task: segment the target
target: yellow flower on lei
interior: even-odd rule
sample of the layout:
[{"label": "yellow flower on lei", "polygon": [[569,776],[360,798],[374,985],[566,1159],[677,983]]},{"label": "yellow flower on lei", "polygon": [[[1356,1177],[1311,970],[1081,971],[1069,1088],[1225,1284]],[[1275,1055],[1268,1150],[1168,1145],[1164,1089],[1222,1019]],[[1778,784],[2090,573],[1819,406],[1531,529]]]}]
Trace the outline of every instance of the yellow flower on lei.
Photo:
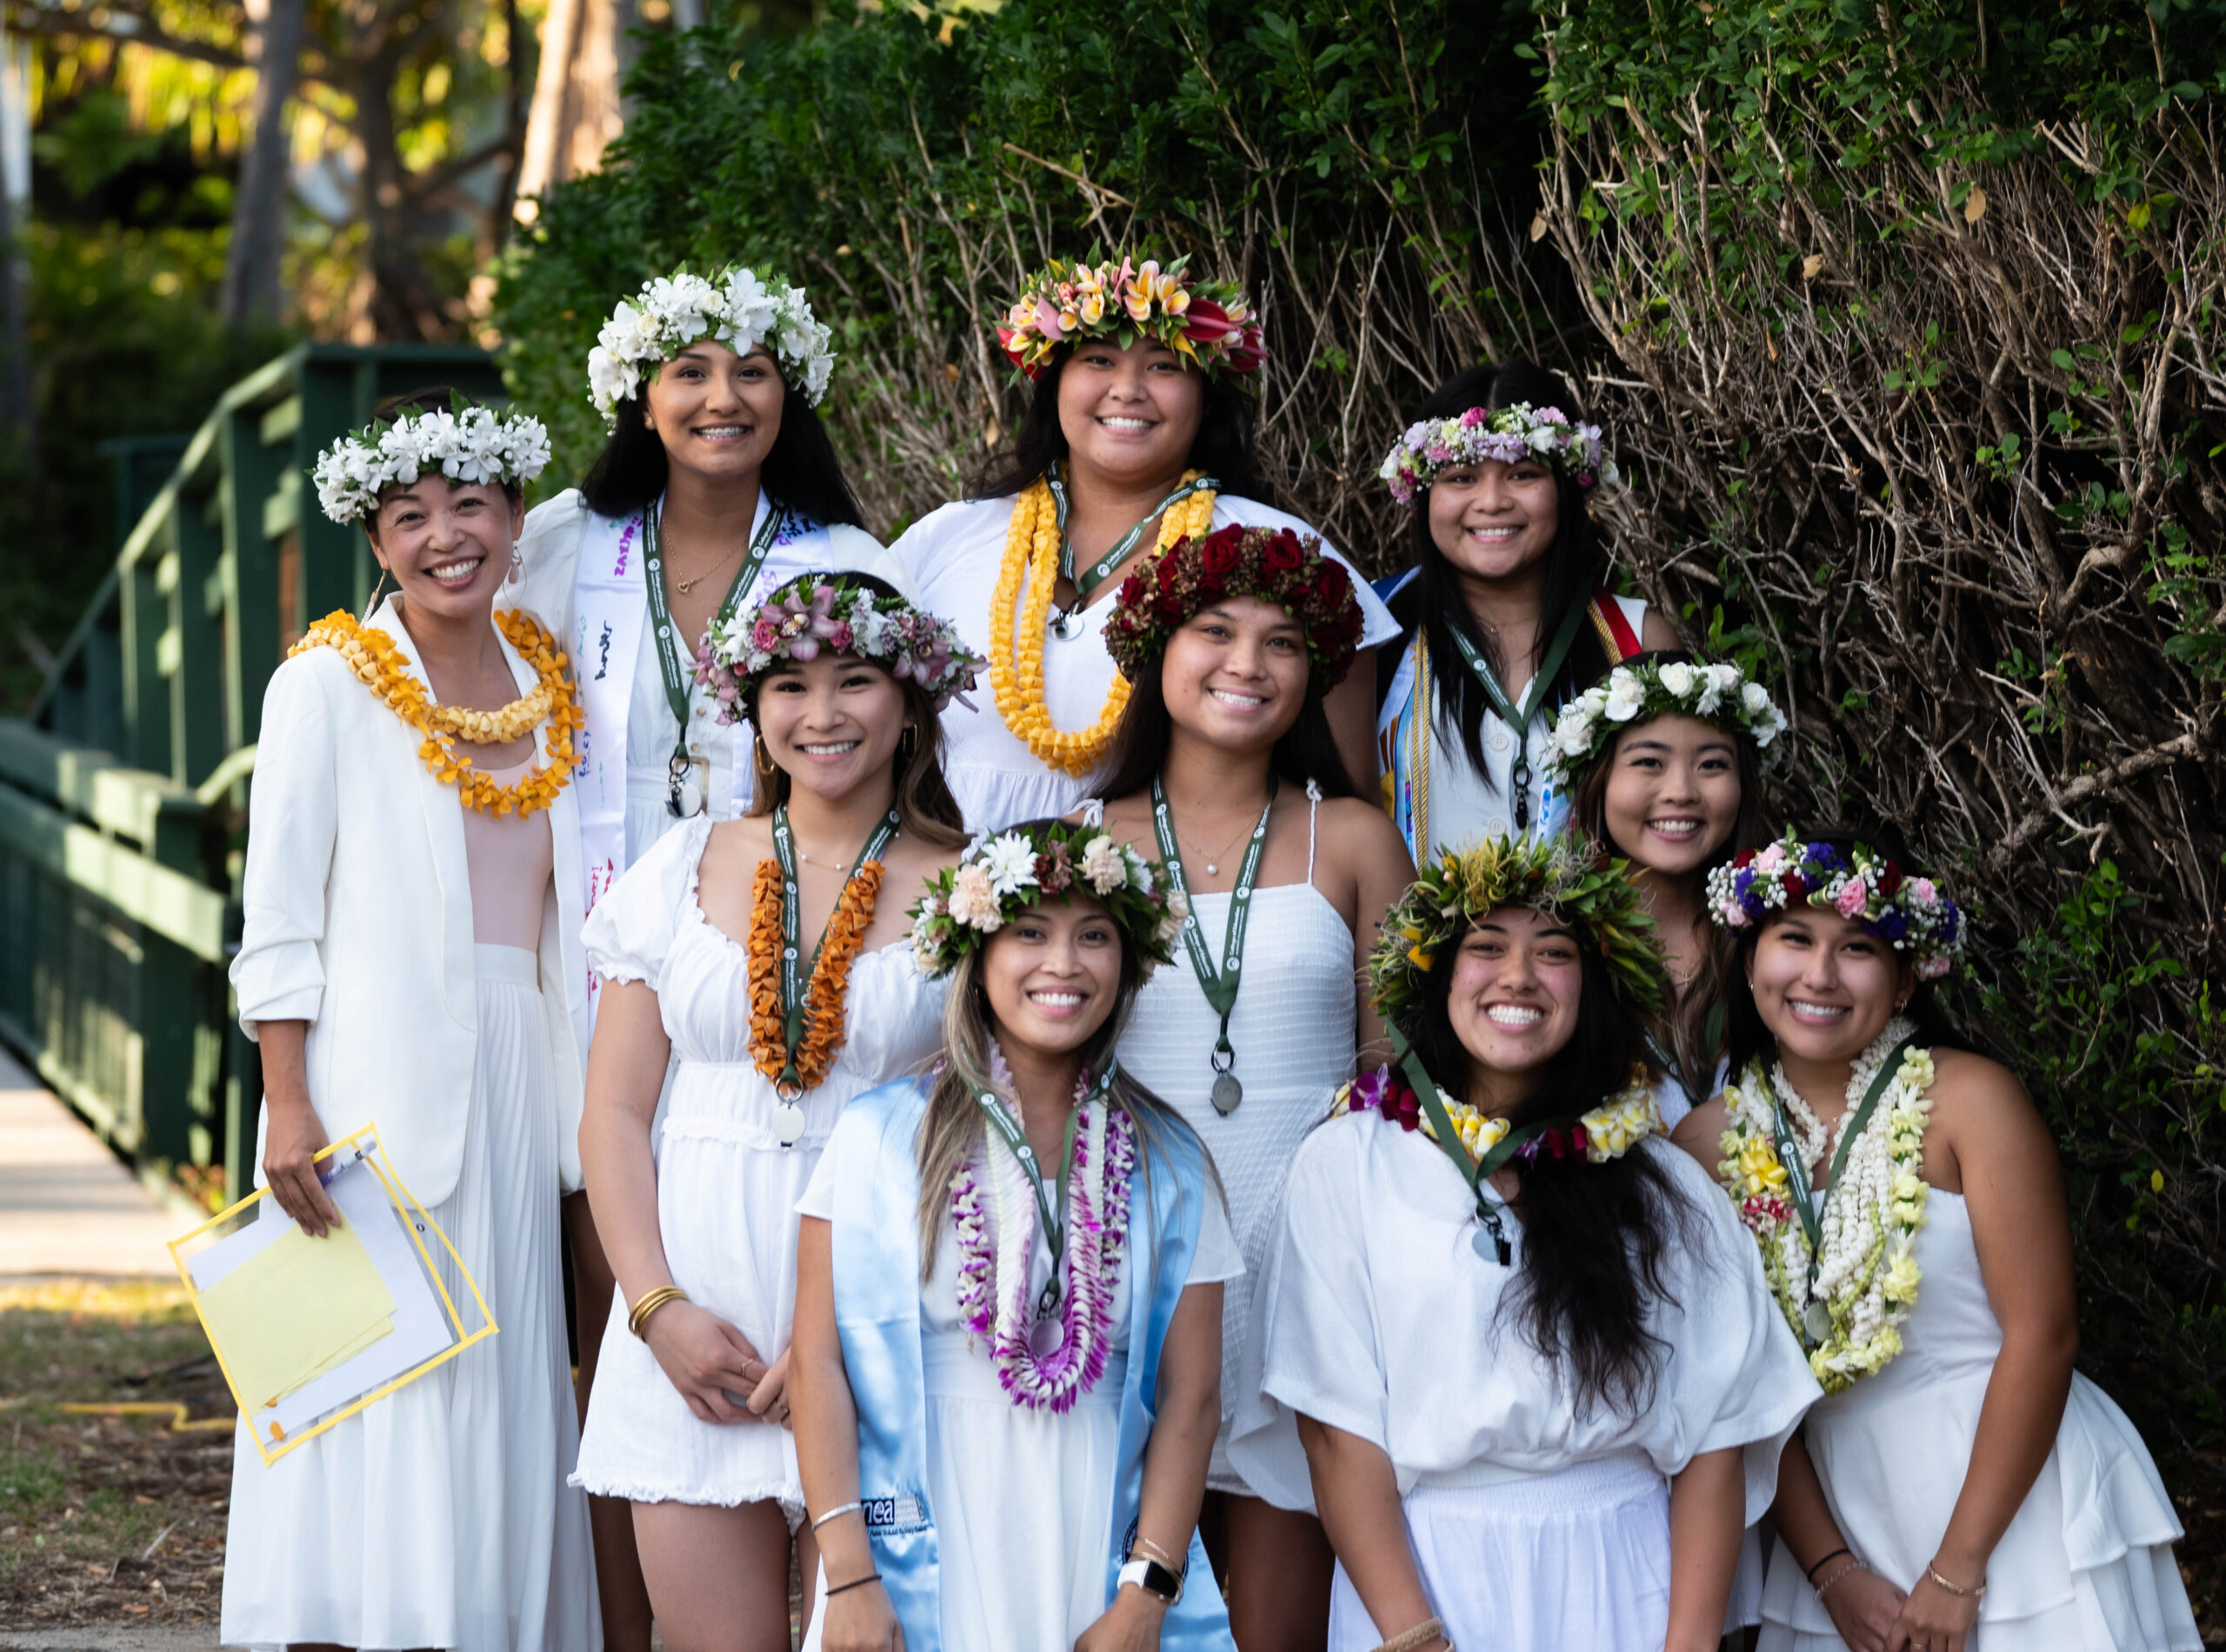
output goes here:
[{"label": "yellow flower on lei", "polygon": [[1887,1269],[1883,1283],[1883,1296],[1891,1303],[1914,1303],[1922,1279],[1922,1273],[1911,1252],[1904,1251],[1894,1258]]},{"label": "yellow flower on lei", "polygon": [[1736,1131],[1726,1131],[1723,1150],[1734,1158],[1736,1174],[1743,1179],[1743,1196],[1749,1197],[1775,1194],[1783,1195],[1788,1185],[1788,1174],[1768,1137],[1759,1135],[1741,1136]]},{"label": "yellow flower on lei", "polygon": [[1584,1115],[1580,1122],[1587,1135],[1587,1157],[1594,1163],[1603,1162],[1623,1155],[1640,1142],[1661,1130],[1662,1122],[1652,1086],[1645,1081],[1643,1069],[1638,1070],[1628,1089],[1600,1107]]}]

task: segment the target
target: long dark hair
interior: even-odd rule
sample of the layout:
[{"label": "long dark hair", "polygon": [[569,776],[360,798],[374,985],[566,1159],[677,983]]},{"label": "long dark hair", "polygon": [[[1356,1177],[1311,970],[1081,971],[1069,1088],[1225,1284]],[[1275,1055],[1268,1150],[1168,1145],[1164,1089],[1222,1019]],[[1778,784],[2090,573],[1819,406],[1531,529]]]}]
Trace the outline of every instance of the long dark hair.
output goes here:
[{"label": "long dark hair", "polygon": [[[865,527],[863,516],[825,428],[803,390],[785,381],[781,426],[759,473],[761,486],[774,500],[824,526]],[[616,519],[630,516],[660,496],[667,485],[669,463],[662,438],[646,425],[647,383],[616,408],[616,426],[580,486],[583,502],[596,514]]]},{"label": "long dark hair", "polygon": [[[1110,801],[1144,790],[1163,769],[1173,732],[1173,721],[1164,699],[1162,676],[1163,650],[1135,683],[1112,736],[1104,776],[1091,795]],[[1271,771],[1287,783],[1301,786],[1312,779],[1326,799],[1356,796],[1327,718],[1323,691],[1316,676],[1311,675],[1297,720],[1275,742],[1269,755]]]},{"label": "long dark hair", "polygon": [[[1185,467],[1203,470],[1220,483],[1222,492],[1267,503],[1270,496],[1255,454],[1255,427],[1258,411],[1251,394],[1224,375],[1205,374],[1201,422]],[[1032,385],[1028,410],[1010,446],[989,456],[967,481],[966,498],[983,499],[1016,495],[1044,476],[1069,450],[1058,415],[1058,385],[1074,348],[1063,345]]]},{"label": "long dark hair", "polygon": [[[1510,671],[1496,638],[1481,626],[1470,611],[1456,571],[1431,537],[1425,491],[1413,501],[1409,536],[1417,573],[1398,608],[1423,627],[1433,663],[1437,713],[1456,729],[1476,777],[1490,786],[1481,730],[1489,705],[1453,640],[1457,630],[1505,682]],[[1585,492],[1568,473],[1555,470],[1559,524],[1546,558],[1538,645],[1542,650],[1558,630],[1572,605],[1589,602],[1606,563],[1585,507]],[[1574,421],[1583,416],[1555,377],[1531,363],[1519,360],[1466,370],[1446,381],[1420,406],[1417,419],[1451,418],[1477,406],[1496,410],[1518,403],[1559,407]],[[1546,703],[1559,705],[1611,664],[1597,636],[1585,625],[1550,687]]]},{"label": "long dark hair", "polygon": [[[966,842],[965,822],[943,769],[946,742],[933,696],[910,677],[895,679],[911,718],[915,738],[908,754],[901,742],[894,762],[895,805],[900,818],[900,829],[938,847],[954,848]],[[770,758],[761,741],[752,740],[756,782],[747,815],[765,816],[790,800],[792,776]],[[816,576],[797,575],[784,585],[806,578],[842,579],[893,603],[904,600],[892,585],[876,576],[849,570],[828,571]],[[762,677],[743,700],[742,710],[756,729],[757,700],[765,682]]]},{"label": "long dark hair", "polygon": [[[1662,1348],[1648,1324],[1650,1302],[1669,1296],[1664,1259],[1688,1239],[1692,1211],[1670,1175],[1643,1149],[1600,1163],[1577,1156],[1508,1162],[1518,1179],[1515,1204],[1524,1228],[1519,1289],[1510,1300],[1518,1328],[1534,1349],[1561,1369],[1581,1411],[1602,1407],[1625,1416],[1638,1416],[1653,1400]],[[1582,991],[1575,1030],[1510,1122],[1568,1122],[1627,1086],[1643,1054],[1643,1025],[1616,992],[1603,957],[1581,948]],[[1450,1024],[1449,999],[1463,930],[1439,951],[1412,1028],[1414,1048],[1432,1077],[1468,1075],[1473,1062]]]},{"label": "long dark hair", "polygon": [[[1734,1076],[1743,1074],[1754,1061],[1776,1062],[1778,1053],[1776,1040],[1759,1014],[1748,978],[1748,968],[1762,934],[1771,926],[1774,916],[1736,932],[1726,990],[1727,1051]],[[1894,860],[1909,876],[1917,874],[1897,833],[1885,829],[1796,829],[1799,842],[1827,843],[1845,856],[1860,843]],[[1937,1005],[1930,983],[1912,973],[1913,991],[1902,1014],[1916,1023],[1917,1041],[1923,1046],[1959,1049],[1964,1046]]]},{"label": "long dark hair", "polygon": [[[1699,969],[1681,991],[1673,989],[1663,1016],[1655,1029],[1656,1038],[1689,1096],[1703,1100],[1713,1090],[1718,1061],[1726,1054],[1727,989],[1731,978],[1739,975],[1738,943],[1731,932],[1710,923]],[[1771,838],[1758,750],[1751,738],[1732,736],[1741,791],[1741,804],[1722,854],[1725,858],[1743,850],[1761,849]],[[1609,846],[1627,857],[1630,851],[1614,839],[1608,828],[1604,799],[1621,739],[1645,723],[1630,723],[1619,729],[1577,787],[1572,798],[1570,826],[1593,843]],[[1623,662],[1626,665],[1692,661],[1685,650],[1646,650]],[[1704,883],[1707,867],[1692,874],[1696,885]]]}]

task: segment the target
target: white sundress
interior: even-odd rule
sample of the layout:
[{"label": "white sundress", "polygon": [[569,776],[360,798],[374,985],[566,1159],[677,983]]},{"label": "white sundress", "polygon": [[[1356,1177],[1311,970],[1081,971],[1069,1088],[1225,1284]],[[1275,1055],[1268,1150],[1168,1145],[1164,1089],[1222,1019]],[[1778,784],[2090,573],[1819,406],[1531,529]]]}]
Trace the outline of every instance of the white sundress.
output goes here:
[{"label": "white sundress", "polygon": [[[2184,1534],[2148,1451],[2127,1416],[2089,1378],[2075,1373],[2053,1451],[1989,1560],[1978,1622],[1966,1645],[1981,1652],[2192,1652],[2204,1645],[2169,1547]],[[1845,1543],[1878,1574],[1909,1589],[1935,1556],[1960,1492],[2003,1333],[1989,1301],[1964,1197],[1932,1189],[1916,1253],[1923,1279],[1903,1332],[1903,1351],[1880,1372],[1818,1403],[1807,1416],[1803,1435]],[[1763,1595],[1760,1652],[1843,1652],[1844,1644],[1788,1549],[1774,1555]]]},{"label": "white sundress", "polygon": [[[1183,948],[1143,989],[1118,1052],[1125,1070],[1182,1115],[1206,1144],[1221,1182],[1246,1272],[1226,1283],[1223,1295],[1222,1415],[1209,1473],[1209,1489],[1242,1495],[1258,1495],[1228,1462],[1228,1438],[1238,1397],[1256,1367],[1246,1368],[1253,1289],[1271,1244],[1292,1155],[1327,1110],[1325,1099],[1350,1075],[1354,1065],[1357,993],[1351,930],[1313,882],[1315,802],[1310,799],[1307,881],[1255,889],[1246,934],[1243,976],[1229,1030],[1243,1099],[1226,1117],[1212,1107],[1210,1054],[1221,1028]],[[1221,963],[1231,893],[1195,893],[1191,900],[1211,956]]]},{"label": "white sundress", "polygon": [[[793,1318],[797,1233],[795,1202],[811,1177],[842,1109],[853,1096],[912,1069],[938,1049],[944,985],[922,978],[908,940],[859,955],[848,978],[845,1042],[824,1082],[803,1096],[803,1136],[784,1149],[773,1130],[777,1094],[750,1057],[747,950],[704,918],[696,888],[711,822],[699,816],[659,839],[596,906],[583,934],[590,965],[608,982],[640,981],[654,989],[676,1062],[656,1139],[659,1229],[673,1280],[694,1302],[730,1322],[768,1362],[787,1348]],[[794,1522],[803,1506],[792,1434],[762,1422],[711,1424],[696,1419],[646,1345],[628,1331],[623,1298],[612,1302],[573,1482],[595,1494],[633,1500],[727,1506],[777,1499]],[[879,901],[896,901],[902,893],[884,884]]]}]

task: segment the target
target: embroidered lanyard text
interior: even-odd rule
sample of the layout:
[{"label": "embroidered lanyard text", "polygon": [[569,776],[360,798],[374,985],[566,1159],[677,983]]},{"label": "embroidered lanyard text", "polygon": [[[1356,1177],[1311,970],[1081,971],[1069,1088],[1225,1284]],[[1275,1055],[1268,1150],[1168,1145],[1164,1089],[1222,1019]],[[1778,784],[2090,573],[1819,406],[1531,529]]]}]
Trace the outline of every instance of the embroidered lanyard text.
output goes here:
[{"label": "embroidered lanyard text", "polygon": [[1017,1118],[997,1093],[984,1089],[976,1096],[986,1122],[1006,1144],[1028,1177],[1052,1261],[1051,1273],[1036,1306],[1039,1318],[1057,1308],[1062,1296],[1059,1278],[1065,1243],[1063,1220],[1077,1129],[1089,1102],[1104,1099],[1118,1070],[1116,1060],[1110,1058],[1085,1099],[1074,1106],[1066,1122],[1062,1156],[1055,1189],[1046,1183],[1037,1158]]},{"label": "embroidered lanyard text", "polygon": [[1186,478],[1150,516],[1134,524],[1107,551],[1086,568],[1076,570],[1072,545],[1066,536],[1070,503],[1058,468],[1055,463],[1047,474],[1047,482],[1053,499],[1060,541],[1060,570],[1076,590],[1076,610],[1087,605],[1092,594],[1133,551],[1147,527],[1176,504],[1201,491],[1219,491],[1219,481],[1201,473]]},{"label": "embroidered lanyard text", "polygon": [[[665,591],[658,535],[661,503],[651,504],[644,516],[644,570],[653,634],[665,694],[680,730],[669,764],[668,811],[681,818],[698,811],[683,808],[682,788],[693,765],[688,742],[689,703],[694,680],[692,669],[683,668]],[[710,628],[714,636],[724,628],[754,582],[770,549],[776,541],[786,513],[779,504],[769,500],[765,522],[754,536],[736,576]]]},{"label": "embroidered lanyard text", "polygon": [[1528,751],[1530,729],[1574,644],[1586,616],[1586,605],[1572,603],[1518,706],[1510,699],[1489,663],[1456,625],[1448,627],[1456,647],[1493,709],[1514,736],[1515,754],[1511,779],[1516,831],[1525,830],[1528,824],[1528,792],[1531,776]]},{"label": "embroidered lanyard text", "polygon": [[1262,811],[1240,864],[1228,915],[1222,961],[1217,969],[1210,952],[1189,893],[1170,808],[1160,777],[1156,775],[1152,785],[1153,824],[1163,861],[1172,885],[1189,908],[1183,928],[1183,942],[1201,990],[1219,1017],[1219,1030],[1210,1061],[1216,1077],[1211,1101],[1223,1115],[1232,1113],[1242,1100],[1242,1087],[1232,1073],[1236,1056],[1229,1037],[1229,1025],[1240,987],[1243,948],[1250,905],[1279,781],[1271,770],[1269,782],[1269,802]]},{"label": "embroidered lanyard text", "polygon": [[[796,1057],[807,1031],[804,983],[815,969],[827,936],[824,927],[808,963],[800,959],[800,901],[792,832],[785,803],[774,810],[771,836],[783,881],[783,944],[780,975],[786,1061],[776,1087],[785,1100],[791,1100],[803,1089]],[[898,832],[901,816],[893,807],[871,831],[847,874],[836,903],[869,862],[877,862]]]},{"label": "embroidered lanyard text", "polygon": [[1811,1168],[1792,1137],[1783,1102],[1776,1094],[1776,1080],[1766,1077],[1772,1088],[1772,1122],[1780,1162],[1789,1169],[1787,1182],[1808,1240],[1810,1257],[1808,1276],[1812,1286],[1821,1264],[1821,1222],[1824,1205],[1837,1185],[1852,1146],[1866,1128],[1883,1095],[1896,1076],[1904,1054],[1915,1042],[1913,1037],[1903,1039],[1893,1048],[1842,1134],[1823,1189],[1813,1192],[1810,1184]]},{"label": "embroidered lanyard text", "polygon": [[1475,1248],[1483,1256],[1487,1231],[1499,1263],[1508,1265],[1513,1256],[1499,1212],[1499,1202],[1490,1195],[1487,1180],[1524,1146],[1552,1127],[1536,1122],[1514,1127],[1479,1159],[1471,1157],[1448,1112],[1438,1090],[1404,1036],[1396,1027],[1390,1029],[1396,1055],[1424,1111],[1439,1147],[1463,1176],[1474,1198],[1476,1215],[1483,1229],[1476,1236]]}]

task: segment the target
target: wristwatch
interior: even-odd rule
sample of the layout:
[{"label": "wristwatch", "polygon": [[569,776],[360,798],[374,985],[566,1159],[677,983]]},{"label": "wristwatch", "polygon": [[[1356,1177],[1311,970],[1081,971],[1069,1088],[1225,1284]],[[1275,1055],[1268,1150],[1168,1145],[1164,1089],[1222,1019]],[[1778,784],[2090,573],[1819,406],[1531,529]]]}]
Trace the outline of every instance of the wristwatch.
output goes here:
[{"label": "wristwatch", "polygon": [[1134,1584],[1161,1599],[1170,1606],[1179,1601],[1183,1593],[1184,1581],[1182,1575],[1158,1562],[1146,1557],[1133,1557],[1122,1565],[1117,1575],[1116,1585]]}]

